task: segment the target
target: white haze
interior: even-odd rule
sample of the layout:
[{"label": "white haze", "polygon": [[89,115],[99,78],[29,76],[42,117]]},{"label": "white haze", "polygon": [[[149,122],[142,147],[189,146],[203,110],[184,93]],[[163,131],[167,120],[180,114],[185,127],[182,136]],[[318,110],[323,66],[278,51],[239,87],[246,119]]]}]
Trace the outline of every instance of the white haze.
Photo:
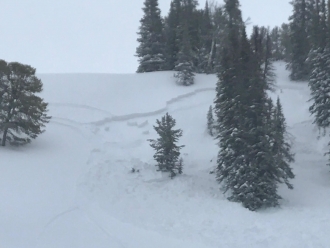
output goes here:
[{"label": "white haze", "polygon": [[[137,45],[137,33],[140,19],[143,14],[142,9],[144,0],[125,1],[115,0],[59,0],[55,1],[47,0],[1,0],[0,13],[0,27],[1,35],[0,58],[9,61],[16,61],[31,65],[37,69],[38,73],[73,73],[77,72],[84,73],[135,73],[138,63],[134,56]],[[272,27],[287,21],[291,11],[291,7],[288,0],[241,0],[243,19],[252,18],[247,30],[251,30],[252,25],[263,25]],[[168,12],[171,0],[158,0],[163,16]],[[199,0],[200,8],[204,7],[206,0]]]}]

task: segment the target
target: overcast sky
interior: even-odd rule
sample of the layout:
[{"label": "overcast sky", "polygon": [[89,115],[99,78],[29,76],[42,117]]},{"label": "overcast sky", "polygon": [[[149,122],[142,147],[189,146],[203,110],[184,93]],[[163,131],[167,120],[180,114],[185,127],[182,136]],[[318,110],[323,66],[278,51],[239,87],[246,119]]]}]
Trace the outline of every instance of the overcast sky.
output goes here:
[{"label": "overcast sky", "polygon": [[[137,60],[134,56],[137,45],[136,39],[139,21],[143,14],[142,9],[144,0],[132,0],[128,1],[118,0],[0,0],[0,58],[9,62],[16,61],[27,64],[37,68],[37,73],[132,73],[136,71],[137,65]],[[241,0],[243,18],[251,18],[250,26],[255,25],[275,26],[287,21],[288,17],[291,13],[291,7],[288,0]],[[167,14],[171,0],[158,0],[163,15]],[[200,7],[204,7],[206,0],[199,0]],[[218,4],[223,2],[218,0]]]}]

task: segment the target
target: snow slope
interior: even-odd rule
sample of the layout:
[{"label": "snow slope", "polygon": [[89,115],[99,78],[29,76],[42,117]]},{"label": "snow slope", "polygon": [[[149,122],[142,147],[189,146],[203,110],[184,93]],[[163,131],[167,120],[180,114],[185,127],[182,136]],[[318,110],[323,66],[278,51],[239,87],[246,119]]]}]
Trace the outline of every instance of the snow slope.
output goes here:
[{"label": "snow slope", "polygon": [[[47,131],[29,146],[18,148],[1,148],[0,183],[0,248],[53,247],[83,248],[92,247],[130,248],[223,247],[237,248],[244,247],[262,248],[273,247],[329,247],[330,215],[330,190],[329,169],[326,165],[327,137],[318,138],[319,132],[313,125],[308,109],[309,90],[307,84],[290,82],[284,64],[277,63],[277,91],[271,97],[280,96],[289,128],[290,136],[297,161],[292,165],[296,178],[292,181],[296,189],[290,190],[281,185],[279,190],[283,198],[281,207],[252,213],[238,204],[227,201],[210,171],[214,168],[217,152],[216,141],[206,134],[206,113],[214,98],[216,79],[215,75],[198,75],[194,87],[181,87],[176,85],[171,72],[117,75],[97,74],[51,74],[39,75],[44,83],[43,97],[49,102],[50,114],[54,117],[47,127]],[[153,151],[146,140],[157,136],[152,126],[167,111],[177,120],[177,127],[183,129],[183,136],[180,142],[187,146],[181,151],[185,163],[184,174],[172,180],[167,175],[156,171],[153,159]],[[132,168],[138,169],[139,173],[131,173]]]}]

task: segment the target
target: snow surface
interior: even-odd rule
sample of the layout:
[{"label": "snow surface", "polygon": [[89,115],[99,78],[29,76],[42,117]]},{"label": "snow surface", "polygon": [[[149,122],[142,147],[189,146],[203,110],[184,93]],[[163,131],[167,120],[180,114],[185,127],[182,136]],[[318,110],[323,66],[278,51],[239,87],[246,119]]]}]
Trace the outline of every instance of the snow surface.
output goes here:
[{"label": "snow surface", "polygon": [[[53,118],[47,127],[47,131],[30,145],[19,148],[0,148],[0,248],[7,248],[104,248],[183,248],[204,248],[226,247],[235,248],[300,247],[330,247],[330,176],[326,158],[322,155],[327,151],[327,137],[320,137],[308,111],[309,90],[307,84],[290,82],[284,63],[277,63],[277,91],[271,97],[280,96],[289,128],[290,136],[297,161],[292,165],[296,178],[292,181],[296,189],[290,190],[283,186],[278,189],[283,198],[281,207],[254,212],[249,211],[237,203],[229,202],[221,192],[213,174],[208,173],[214,168],[218,149],[215,141],[206,133],[206,114],[215,96],[216,77],[212,75],[197,75],[196,84],[190,87],[177,86],[172,72],[117,75],[95,74],[51,74],[39,75],[44,83],[43,97],[49,102],[50,114]],[[180,143],[187,146],[181,151],[185,163],[184,174],[172,180],[165,174],[156,171],[153,159],[153,151],[146,140],[157,137],[153,127],[155,120],[168,112],[177,120],[177,127],[184,129]],[[132,168],[140,171],[136,173],[131,173]]]}]

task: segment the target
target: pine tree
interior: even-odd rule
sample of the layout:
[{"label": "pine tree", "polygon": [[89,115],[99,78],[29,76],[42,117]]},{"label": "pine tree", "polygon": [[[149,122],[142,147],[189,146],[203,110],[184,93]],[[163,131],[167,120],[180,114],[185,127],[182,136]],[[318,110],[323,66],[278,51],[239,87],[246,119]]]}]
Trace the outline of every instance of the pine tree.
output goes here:
[{"label": "pine tree", "polygon": [[287,65],[291,70],[290,78],[293,80],[307,80],[310,71],[309,69],[309,65],[307,62],[308,55],[311,48],[309,41],[309,36],[307,31],[309,23],[307,7],[305,0],[294,0],[290,3],[292,3],[294,9],[293,14],[290,18],[290,36],[292,47],[291,62]]},{"label": "pine tree", "polygon": [[263,27],[254,26],[253,31],[251,38],[252,48],[258,62],[262,67],[262,70],[263,78],[267,86],[267,90],[274,90],[274,86],[275,78],[273,63],[272,46],[272,41],[269,32],[269,30]]},{"label": "pine tree", "polygon": [[180,48],[180,42],[178,42],[182,39],[179,37],[180,33],[179,34],[178,27],[180,26],[181,20],[181,16],[182,9],[181,4],[181,0],[173,0],[170,6],[170,10],[168,15],[165,19],[165,26],[166,48],[166,66],[167,70],[174,70]]},{"label": "pine tree", "polygon": [[43,128],[50,118],[47,114],[47,104],[38,96],[35,94],[41,92],[43,86],[41,80],[35,76],[35,69],[28,65],[24,65],[16,62],[10,63],[0,60],[0,130],[2,133],[2,146],[6,145],[7,141],[12,145],[21,145],[29,143],[39,135],[44,132]]},{"label": "pine tree", "polygon": [[244,80],[245,84],[244,107],[244,119],[242,127],[242,139],[245,145],[241,152],[244,159],[244,165],[233,171],[233,176],[231,184],[232,188],[232,194],[229,199],[242,203],[242,205],[251,210],[256,210],[263,207],[270,207],[277,206],[280,197],[277,193],[277,185],[273,175],[276,173],[276,166],[271,151],[269,136],[270,131],[267,127],[267,102],[268,100],[266,92],[268,88],[264,78],[264,74],[257,51],[262,48],[255,47],[252,53],[243,32],[242,41],[242,50],[241,54],[243,65],[245,78]]},{"label": "pine tree", "polygon": [[[196,0],[181,0],[182,2],[182,10],[181,25],[187,27],[187,33],[190,45],[192,60],[194,71],[196,71],[196,68],[198,64],[198,53],[200,46],[200,38],[201,40],[199,29],[200,15],[198,9],[197,11],[198,1]],[[180,38],[184,39],[183,34]],[[180,41],[183,42],[183,40]],[[180,32],[180,27],[179,30]]]},{"label": "pine tree", "polygon": [[136,51],[137,56],[139,59],[139,66],[136,72],[148,72],[164,70],[166,61],[165,60],[165,49],[164,26],[161,18],[160,11],[158,4],[158,0],[145,0],[143,9],[144,13],[143,17],[140,21],[141,25],[139,28],[138,36],[139,34],[138,42],[140,43]]},{"label": "pine tree", "polygon": [[290,25],[283,23],[281,26],[280,40],[281,46],[281,47],[283,50],[284,61],[288,63],[290,63],[292,59],[292,54],[293,54],[292,50],[291,33]]},{"label": "pine tree", "polygon": [[208,133],[212,136],[214,135],[214,123],[213,110],[212,106],[210,106],[207,114],[207,129]]},{"label": "pine tree", "polygon": [[311,90],[311,100],[312,104],[308,110],[314,115],[314,123],[320,128],[324,129],[330,126],[330,72],[330,47],[328,46],[323,49],[318,49],[315,53],[314,59],[311,61],[312,67],[312,72],[310,76],[309,82],[309,86]]},{"label": "pine tree", "polygon": [[205,6],[204,10],[200,11],[199,29],[200,43],[198,46],[198,53],[197,72],[200,73],[211,73],[213,69],[212,66],[212,59],[212,55],[211,51],[212,49],[213,27],[210,10],[209,7],[208,2],[207,0]]},{"label": "pine tree", "polygon": [[281,40],[281,33],[282,31],[280,27],[277,26],[273,28],[270,33],[271,42],[271,46],[272,48],[271,52],[275,61],[282,60],[284,59],[284,48],[282,47]]},{"label": "pine tree", "polygon": [[212,42],[210,54],[209,61],[208,60],[209,67],[213,68],[212,72],[215,73],[218,71],[221,63],[221,59],[223,48],[224,50],[224,45],[227,43],[226,38],[227,40],[228,26],[228,21],[225,14],[224,7],[222,6],[216,6],[213,12],[212,18],[213,22],[213,29]]},{"label": "pine tree", "polygon": [[188,26],[187,22],[188,21],[184,22],[181,28],[182,28],[182,39],[179,53],[178,54],[178,61],[177,59],[176,65],[174,69],[176,71],[174,75],[178,84],[181,85],[188,86],[194,84],[194,73],[193,58],[192,53],[191,46],[188,33]]},{"label": "pine tree", "polygon": [[278,97],[277,99],[276,106],[274,109],[272,125],[272,136],[271,134],[272,140],[271,144],[272,146],[272,152],[274,155],[275,162],[277,166],[277,174],[276,172],[277,181],[281,183],[285,183],[288,187],[288,188],[293,189],[293,187],[289,180],[294,178],[294,175],[290,166],[290,163],[294,162],[294,155],[291,151],[291,146],[287,139],[288,134],[286,129],[287,129],[285,118],[283,114],[282,106]]},{"label": "pine tree", "polygon": [[[228,18],[228,26],[229,30],[226,44],[223,50],[218,75],[218,81],[216,89],[215,110],[217,118],[217,125],[219,145],[220,150],[218,155],[216,175],[219,182],[223,184],[225,191],[230,190],[229,200],[242,203],[244,207],[254,210],[264,207],[278,206],[280,197],[277,192],[278,183],[284,181],[291,176],[282,171],[284,165],[278,166],[276,159],[278,155],[273,153],[272,145],[271,116],[272,104],[267,95],[268,86],[265,78],[259,51],[263,48],[261,42],[254,42],[252,47],[247,38],[244,25],[239,20],[237,13],[240,13],[238,1],[228,0],[225,6]],[[258,37],[257,28],[253,37]]]},{"label": "pine tree", "polygon": [[274,63],[274,57],[272,53],[272,42],[269,34],[268,32],[266,37],[265,44],[265,53],[264,62],[262,65],[263,74],[263,78],[267,86],[267,90],[275,91],[274,90],[275,78],[276,76],[274,70],[273,61]]},{"label": "pine tree", "polygon": [[159,138],[155,140],[151,139],[147,140],[151,142],[150,146],[156,150],[156,153],[154,154],[154,158],[157,162],[158,170],[164,172],[170,172],[170,177],[173,178],[178,174],[182,174],[182,168],[183,164],[182,160],[179,159],[180,155],[180,149],[185,146],[177,146],[178,139],[182,136],[182,129],[173,129],[176,123],[175,119],[167,113],[161,120],[156,120],[157,126],[153,126],[155,130],[159,136]]},{"label": "pine tree", "polygon": [[224,184],[224,191],[231,190],[231,196],[228,198],[233,201],[244,202],[246,201],[240,197],[240,186],[247,180],[242,177],[247,174],[245,173],[246,167],[246,152],[245,131],[246,120],[243,118],[246,107],[244,98],[246,90],[246,80],[249,74],[248,63],[250,52],[243,49],[249,46],[246,36],[241,38],[242,28],[243,23],[238,1],[227,0],[225,6],[225,14],[228,22],[227,27],[228,31],[227,33],[226,42],[223,46],[218,74],[218,82],[216,87],[215,110],[217,118],[217,137],[220,150],[218,154],[216,175],[219,182]]}]

